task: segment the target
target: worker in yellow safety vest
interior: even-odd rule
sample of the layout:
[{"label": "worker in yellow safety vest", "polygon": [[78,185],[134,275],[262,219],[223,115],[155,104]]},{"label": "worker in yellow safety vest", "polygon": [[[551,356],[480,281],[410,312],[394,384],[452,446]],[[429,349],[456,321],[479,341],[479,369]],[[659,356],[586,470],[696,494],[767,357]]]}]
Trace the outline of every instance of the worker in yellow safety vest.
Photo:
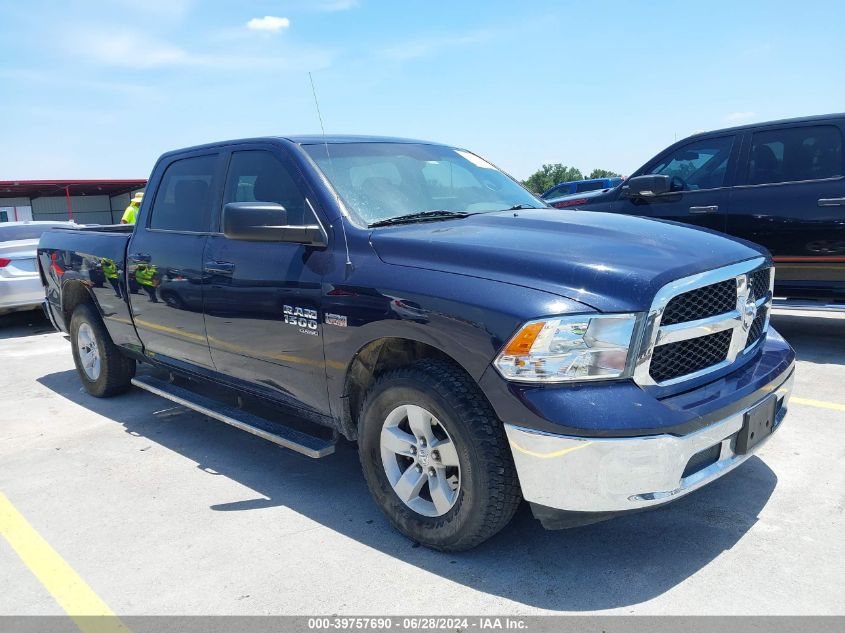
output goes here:
[{"label": "worker in yellow safety vest", "polygon": [[102,268],[104,275],[108,280],[115,292],[115,297],[122,298],[121,290],[119,280],[119,273],[115,262],[108,258],[102,258],[101,261]]},{"label": "worker in yellow safety vest", "polygon": [[142,263],[137,266],[135,274],[136,282],[148,293],[151,302],[157,303],[156,288],[158,286],[157,267],[151,264],[146,264]]},{"label": "worker in yellow safety vest", "polygon": [[133,197],[124,212],[121,220],[121,224],[135,224],[140,204],[143,198],[143,192],[138,192]]}]

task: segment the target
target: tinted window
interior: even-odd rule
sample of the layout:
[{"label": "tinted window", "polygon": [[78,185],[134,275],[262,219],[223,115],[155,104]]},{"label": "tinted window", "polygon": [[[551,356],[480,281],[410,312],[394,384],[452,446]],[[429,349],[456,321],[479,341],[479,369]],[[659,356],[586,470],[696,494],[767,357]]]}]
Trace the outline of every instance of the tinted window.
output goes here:
[{"label": "tinted window", "polygon": [[748,168],[748,184],[760,184],[810,180],[835,177],[842,175],[842,138],[838,128],[831,126],[816,126],[812,127],[785,128],[753,133]]},{"label": "tinted window", "polygon": [[606,188],[604,181],[595,182],[581,183],[576,186],[576,193],[578,193],[597,190],[601,189]]},{"label": "tinted window", "polygon": [[316,223],[313,213],[306,202],[305,196],[284,164],[269,151],[248,151],[234,152],[230,162],[224,199],[224,204],[231,202],[267,202],[280,204],[287,212],[287,225],[307,225]]},{"label": "tinted window", "polygon": [[689,190],[710,189],[724,186],[728,163],[735,136],[700,140],[684,145],[665,157],[644,173],[668,175],[672,177],[672,190]]},{"label": "tinted window", "polygon": [[37,224],[6,226],[0,226],[0,242],[9,241],[39,239],[42,233],[56,226],[69,226],[69,224],[56,223],[58,224]]},{"label": "tinted window", "polygon": [[166,170],[159,186],[152,211],[150,228],[164,230],[206,232],[210,230],[211,192],[213,177],[217,162],[217,154],[192,158],[181,159],[171,164]]},{"label": "tinted window", "polygon": [[569,183],[566,183],[561,185],[557,185],[544,194],[543,193],[542,198],[546,199],[569,194],[571,190]]}]

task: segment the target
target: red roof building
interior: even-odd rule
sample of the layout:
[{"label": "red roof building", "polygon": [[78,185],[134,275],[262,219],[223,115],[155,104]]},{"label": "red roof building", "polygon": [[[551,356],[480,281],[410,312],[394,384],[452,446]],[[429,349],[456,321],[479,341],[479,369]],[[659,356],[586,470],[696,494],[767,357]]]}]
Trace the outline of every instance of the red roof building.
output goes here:
[{"label": "red roof building", "polygon": [[64,220],[71,219],[81,224],[112,224],[118,222],[132,195],[146,186],[146,180],[134,179],[104,180],[32,180],[0,181],[0,222],[23,220]]}]

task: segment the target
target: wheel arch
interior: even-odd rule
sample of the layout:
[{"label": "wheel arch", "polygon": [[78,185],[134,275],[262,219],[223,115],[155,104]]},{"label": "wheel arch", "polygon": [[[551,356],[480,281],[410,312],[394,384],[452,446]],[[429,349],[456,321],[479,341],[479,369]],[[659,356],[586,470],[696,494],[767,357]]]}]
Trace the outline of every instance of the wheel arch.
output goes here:
[{"label": "wheel arch", "polygon": [[358,417],[363,400],[370,387],[381,374],[426,358],[442,359],[458,368],[477,384],[469,371],[452,355],[429,342],[402,336],[384,336],[369,341],[361,346],[352,357],[345,373],[341,415],[341,431],[350,441],[358,438]]},{"label": "wheel arch", "polygon": [[80,280],[71,279],[65,282],[62,287],[61,298],[61,308],[65,319],[65,323],[69,324],[74,311],[80,304],[87,303],[91,304],[102,318],[103,314],[101,309],[94,296],[89,286]]}]

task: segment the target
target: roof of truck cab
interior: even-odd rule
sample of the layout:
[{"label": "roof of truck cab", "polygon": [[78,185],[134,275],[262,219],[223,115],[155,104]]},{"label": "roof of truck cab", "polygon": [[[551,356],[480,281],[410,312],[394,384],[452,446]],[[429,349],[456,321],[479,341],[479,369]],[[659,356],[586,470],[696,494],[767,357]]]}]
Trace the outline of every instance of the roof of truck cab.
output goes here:
[{"label": "roof of truck cab", "polygon": [[301,145],[319,144],[326,143],[334,144],[345,143],[395,143],[410,144],[443,145],[435,142],[395,137],[358,135],[330,135],[311,134],[303,135],[267,136],[225,140],[208,143],[194,146],[175,149],[164,153],[162,157],[191,152],[199,150],[211,149],[242,144],[279,141],[286,141]]},{"label": "roof of truck cab", "polygon": [[361,135],[325,135],[312,134],[310,135],[297,135],[281,137],[295,143],[304,145],[313,144],[321,144],[325,142],[334,144],[343,143],[405,143],[418,144],[441,145],[441,143],[436,143],[429,141],[396,137]]},{"label": "roof of truck cab", "polygon": [[776,120],[751,123],[730,127],[698,132],[686,138],[694,138],[700,136],[739,131],[755,128],[785,124],[794,124],[820,122],[845,119],[845,113],[833,113],[831,114],[817,115]]}]

